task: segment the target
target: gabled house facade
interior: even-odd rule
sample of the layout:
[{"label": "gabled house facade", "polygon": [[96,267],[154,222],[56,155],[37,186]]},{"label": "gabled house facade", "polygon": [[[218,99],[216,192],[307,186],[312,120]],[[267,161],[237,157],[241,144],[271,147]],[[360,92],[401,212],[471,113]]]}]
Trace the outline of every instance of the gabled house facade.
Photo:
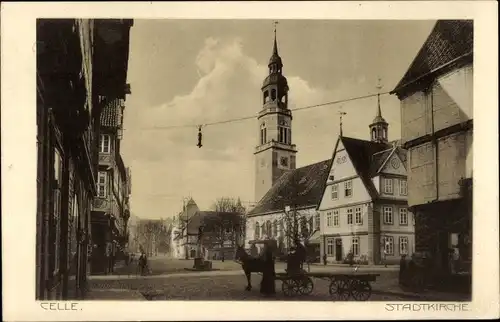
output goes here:
[{"label": "gabled house facade", "polygon": [[388,142],[388,124],[382,116],[379,100],[376,117],[370,127],[371,141],[361,140],[340,135],[336,144],[326,183],[318,209],[321,214],[321,258],[326,254],[327,261],[338,263],[346,262],[351,255],[354,260],[367,264],[393,263],[399,261],[401,255],[412,255],[414,246],[414,232],[412,216],[407,207],[406,152],[396,142]]}]

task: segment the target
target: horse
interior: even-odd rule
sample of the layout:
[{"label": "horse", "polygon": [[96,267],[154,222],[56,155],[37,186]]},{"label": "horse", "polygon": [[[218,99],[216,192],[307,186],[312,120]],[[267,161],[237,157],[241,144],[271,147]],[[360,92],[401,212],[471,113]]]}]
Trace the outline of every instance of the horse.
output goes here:
[{"label": "horse", "polygon": [[235,258],[236,261],[241,261],[242,268],[247,278],[248,285],[245,289],[249,292],[252,288],[251,281],[251,273],[263,273],[266,265],[265,259],[259,257],[255,258],[249,255],[242,246],[238,246],[236,251]]}]

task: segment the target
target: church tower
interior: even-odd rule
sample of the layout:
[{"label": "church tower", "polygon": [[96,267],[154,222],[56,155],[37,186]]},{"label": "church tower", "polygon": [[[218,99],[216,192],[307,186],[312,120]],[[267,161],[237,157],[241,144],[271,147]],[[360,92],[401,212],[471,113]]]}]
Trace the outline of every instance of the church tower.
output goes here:
[{"label": "church tower", "polygon": [[292,114],[288,107],[288,89],[287,79],[283,76],[282,71],[283,66],[281,57],[279,56],[275,28],[274,33],[274,42],[272,55],[269,61],[268,68],[269,75],[265,78],[261,89],[262,93],[262,102],[263,106],[258,115],[258,144],[255,150],[256,167],[255,186],[255,202],[258,202],[269,190],[284,172],[295,169],[296,163],[296,148],[292,141]]},{"label": "church tower", "polygon": [[[369,124],[371,141],[379,143],[388,143],[388,124],[382,116],[380,102],[380,92],[377,96],[377,112],[372,124]],[[382,87],[378,84],[377,88],[379,91]]]}]

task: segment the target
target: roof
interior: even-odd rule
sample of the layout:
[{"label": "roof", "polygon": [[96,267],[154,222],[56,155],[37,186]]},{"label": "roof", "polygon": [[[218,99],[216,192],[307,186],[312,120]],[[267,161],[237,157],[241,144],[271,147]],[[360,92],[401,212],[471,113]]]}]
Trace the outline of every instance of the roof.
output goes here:
[{"label": "roof", "polygon": [[[233,216],[235,217],[243,215],[241,213],[231,212],[206,211],[205,211],[197,211],[190,219],[187,225],[189,235],[190,234],[198,234],[198,230],[200,226],[210,227],[210,223],[214,222],[211,220],[217,220],[223,216]],[[207,231],[210,232],[210,230]]]},{"label": "roof", "polygon": [[465,55],[472,55],[473,49],[473,20],[439,20],[436,24],[426,41],[421,48],[403,77],[391,93],[399,92],[406,86],[439,69]]},{"label": "roof", "polygon": [[255,215],[265,213],[280,211],[284,210],[285,206],[293,206],[298,208],[302,208],[312,206],[316,207],[321,200],[324,188],[326,184],[327,178],[331,164],[331,159],[323,161],[306,166],[284,173],[253,209],[247,215]]},{"label": "roof", "polygon": [[[392,149],[392,145],[385,143],[380,143],[369,141],[346,137],[341,137],[340,139],[356,171],[373,199],[375,199],[378,195],[377,191],[371,179],[373,172],[373,168],[372,161],[373,157],[379,162],[383,162],[382,158],[385,156],[387,159],[386,150]],[[384,151],[384,153],[380,153],[380,156],[376,153]]]},{"label": "roof", "polygon": [[101,113],[100,118],[100,122],[101,126],[108,127],[116,127],[120,126],[121,116],[121,105],[119,100],[112,100],[112,101],[105,105]]}]

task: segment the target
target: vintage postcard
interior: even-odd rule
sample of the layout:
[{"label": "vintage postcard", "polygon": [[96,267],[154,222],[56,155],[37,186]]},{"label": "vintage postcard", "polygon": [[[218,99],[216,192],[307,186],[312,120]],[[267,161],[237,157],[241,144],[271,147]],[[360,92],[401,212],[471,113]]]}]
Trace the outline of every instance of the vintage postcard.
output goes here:
[{"label": "vintage postcard", "polygon": [[435,2],[320,2],[148,3],[2,4],[2,208],[4,316],[8,320],[94,320],[403,319],[499,317],[497,140],[498,100],[497,5],[493,2]]}]

